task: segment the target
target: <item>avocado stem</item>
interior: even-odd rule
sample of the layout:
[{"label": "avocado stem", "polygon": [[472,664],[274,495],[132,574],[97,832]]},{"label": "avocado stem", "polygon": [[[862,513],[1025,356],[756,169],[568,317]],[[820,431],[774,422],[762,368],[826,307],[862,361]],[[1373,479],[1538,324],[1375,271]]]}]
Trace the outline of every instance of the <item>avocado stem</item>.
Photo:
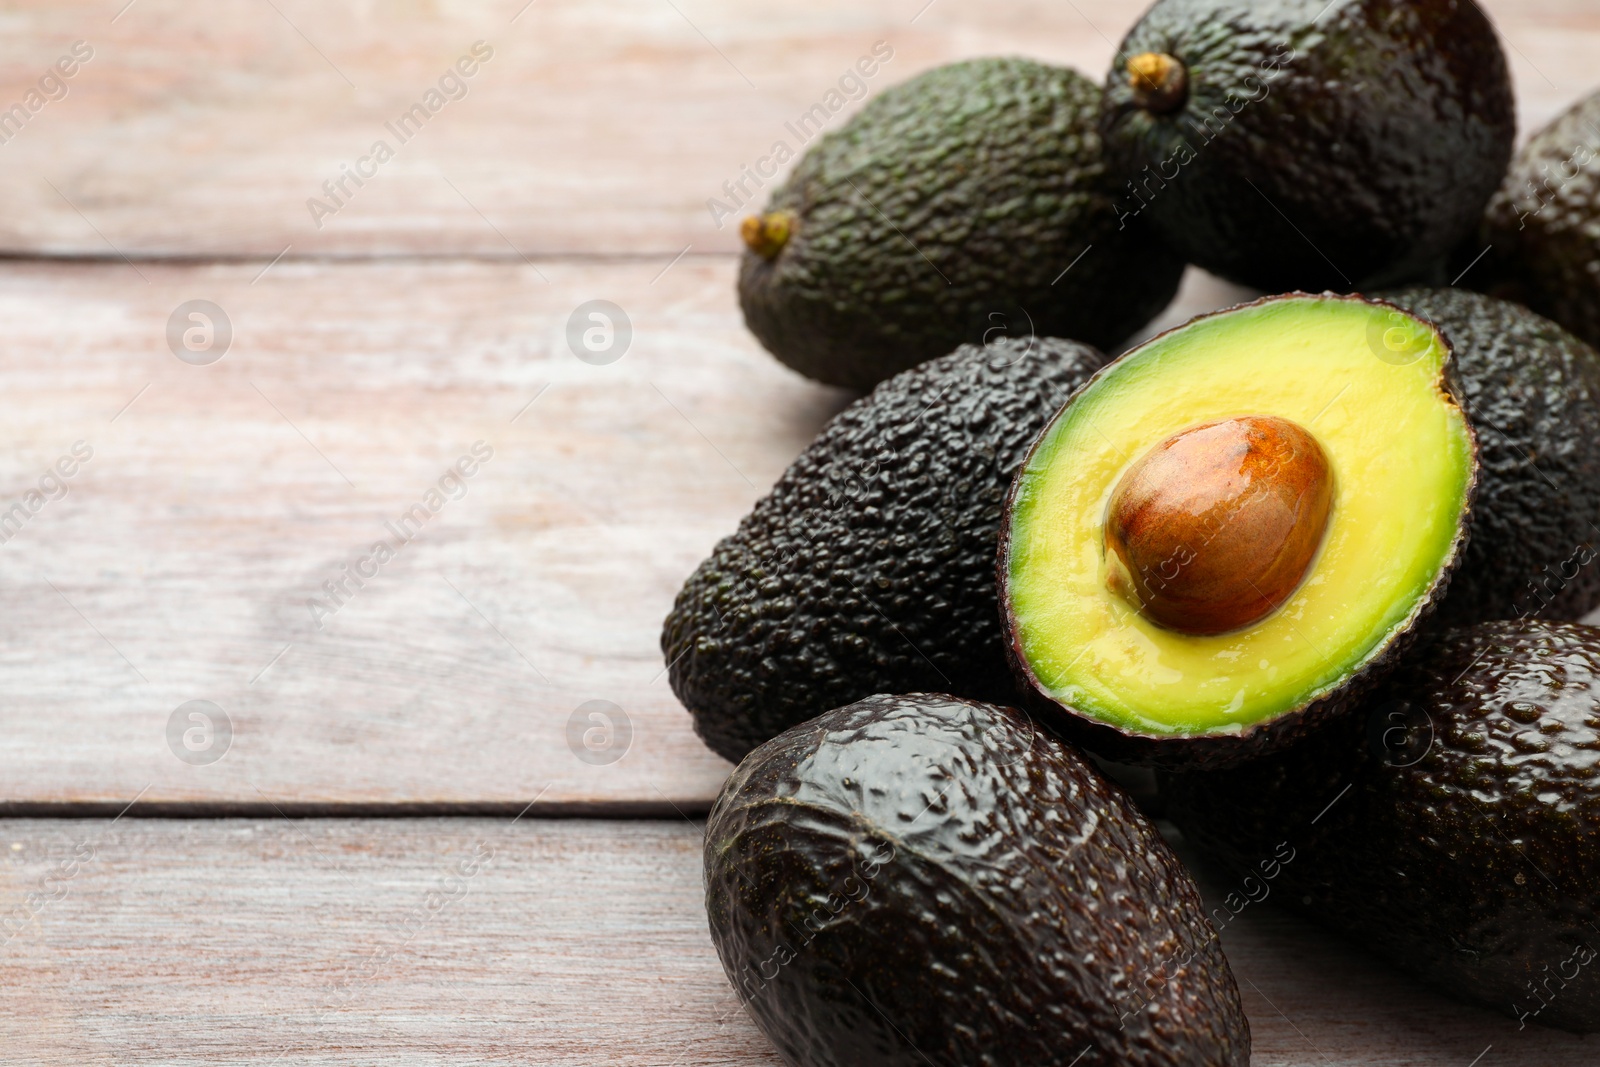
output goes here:
[{"label": "avocado stem", "polygon": [[740,234],[746,246],[754,253],[769,261],[775,258],[786,246],[794,230],[795,216],[789,211],[776,211],[748,217],[743,220],[740,227]]},{"label": "avocado stem", "polygon": [[1165,114],[1175,111],[1183,105],[1187,98],[1188,80],[1186,68],[1179,59],[1167,53],[1143,53],[1128,59],[1126,66],[1135,101],[1143,109],[1156,114]]}]

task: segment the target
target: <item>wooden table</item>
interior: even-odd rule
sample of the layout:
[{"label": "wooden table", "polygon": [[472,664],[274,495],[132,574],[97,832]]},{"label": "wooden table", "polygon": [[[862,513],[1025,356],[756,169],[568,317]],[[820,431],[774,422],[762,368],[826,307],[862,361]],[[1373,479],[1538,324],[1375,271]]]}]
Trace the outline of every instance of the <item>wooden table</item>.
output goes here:
[{"label": "wooden table", "polygon": [[[0,109],[23,100],[65,55],[73,71],[17,131],[0,125],[0,382],[0,581],[9,606],[0,621],[0,1052],[4,1064],[346,1063],[749,1064],[777,1062],[723,980],[703,925],[698,824],[729,768],[700,745],[666,684],[656,642],[677,585],[849,396],[802,380],[772,362],[743,330],[733,293],[736,237],[705,205],[879,40],[895,49],[870,91],[956,57],[1016,51],[1100,74],[1138,8],[1105,1],[506,0],[449,4],[310,0],[32,0],[0,14]],[[1599,1046],[1447,1003],[1267,905],[1233,923],[1225,939],[1253,1023],[1257,1064],[1594,1064]],[[1526,128],[1542,123],[1599,80],[1600,14],[1590,0],[1486,3],[1510,47]],[[567,339],[569,317],[591,299],[624,309],[632,342],[609,364],[580,361]],[[1241,292],[1194,273],[1163,324],[1236,300]],[[336,600],[327,592],[382,539],[398,547],[373,575]],[[433,88],[443,103],[402,142],[391,126]],[[598,752],[580,741],[597,706],[615,727]]]}]

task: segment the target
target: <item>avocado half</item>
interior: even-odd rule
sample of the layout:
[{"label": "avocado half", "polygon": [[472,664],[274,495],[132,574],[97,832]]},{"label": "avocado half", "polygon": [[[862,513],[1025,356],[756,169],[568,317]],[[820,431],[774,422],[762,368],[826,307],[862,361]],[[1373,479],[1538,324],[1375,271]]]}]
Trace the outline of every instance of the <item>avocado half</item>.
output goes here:
[{"label": "avocado half", "polygon": [[1278,747],[1337,714],[1393,664],[1442,595],[1467,543],[1478,470],[1477,442],[1456,390],[1449,342],[1433,325],[1392,305],[1353,297],[1292,294],[1200,317],[1135,349],[1097,373],[1044,429],[1013,482],[1002,527],[997,574],[1008,655],[1029,702],[1089,748],[1111,759],[1156,766],[1222,765]]},{"label": "avocado half", "polygon": [[1451,631],[1412,658],[1351,715],[1286,750],[1239,768],[1162,776],[1167,813],[1204,855],[1235,875],[1254,874],[1260,860],[1289,854],[1272,883],[1276,897],[1438,988],[1522,1020],[1577,1032],[1600,1031],[1600,711],[1600,628],[1525,620],[1493,622]]},{"label": "avocado half", "polygon": [[1272,292],[1300,289],[1349,291],[1430,279],[1430,271],[1478,228],[1485,204],[1500,183],[1513,150],[1516,116],[1508,67],[1494,28],[1476,3],[1440,0],[1159,0],[1130,32],[1118,51],[1105,87],[1103,125],[1107,154],[1123,176],[1118,211],[1128,221],[1154,221],[1161,236],[1191,262],[1236,282]]},{"label": "avocado half", "polygon": [[1101,156],[1098,86],[1074,71],[1019,58],[983,58],[941,66],[885,90],[840,128],[813,142],[761,214],[745,219],[738,292],[747,327],[781,362],[804,375],[829,384],[862,389],[965,343],[985,343],[1001,337],[1069,337],[1104,349],[1119,345],[1162,310],[1176,293],[1185,264],[1141,223],[1123,224],[1113,206],[1119,184]]},{"label": "avocado half", "polygon": [[936,695],[875,696],[793,728],[752,752],[727,781],[706,826],[704,856],[707,915],[717,955],[747,1012],[791,1065],[1011,1065],[1246,1067],[1251,1039],[1233,976],[1192,879],[1152,824],[1076,750],[1042,732],[1018,711]]}]

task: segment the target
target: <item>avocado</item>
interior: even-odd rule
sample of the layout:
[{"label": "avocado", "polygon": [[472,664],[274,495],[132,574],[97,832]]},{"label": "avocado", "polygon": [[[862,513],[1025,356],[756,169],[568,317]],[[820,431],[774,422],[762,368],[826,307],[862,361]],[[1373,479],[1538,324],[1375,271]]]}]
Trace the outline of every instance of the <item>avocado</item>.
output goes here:
[{"label": "avocado", "polygon": [[937,695],[874,696],[795,727],[749,754],[724,786],[706,826],[704,857],[707,914],[719,958],[747,1011],[790,1065],[904,1067],[1002,1065],[1246,1067],[1251,1040],[1235,982],[1192,879],[1148,820],[1078,752],[1041,732],[1014,710]]},{"label": "avocado", "polygon": [[1118,345],[1158,314],[1176,294],[1184,263],[1140,226],[1122,226],[1112,206],[1119,185],[1105,169],[1097,126],[1099,90],[1074,71],[1022,59],[989,58],[941,66],[883,92],[839,130],[823,137],[808,150],[761,214],[747,219],[738,289],[746,323],[761,343],[790,368],[825,383],[862,389],[965,343],[1028,335],[1068,337],[1105,348]]},{"label": "avocado", "polygon": [[1513,150],[1516,117],[1508,68],[1493,27],[1476,4],[1447,0],[1159,0],[1128,35],[1118,51],[1105,87],[1103,125],[1107,155],[1125,179],[1118,211],[1126,220],[1153,220],[1159,233],[1191,262],[1233,281],[1274,293],[1296,289],[1349,291],[1430,278],[1430,271],[1479,225],[1484,207],[1502,179]]},{"label": "avocado", "polygon": [[1436,324],[1450,342],[1464,406],[1477,432],[1481,453],[1481,471],[1470,543],[1435,618],[1438,626],[1459,626],[1492,619],[1539,617],[1555,621],[1578,620],[1600,605],[1600,567],[1594,566],[1600,519],[1600,353],[1556,325],[1518,305],[1460,289],[1408,289],[1379,295]]},{"label": "avocado", "polygon": [[1146,766],[1223,765],[1278,747],[1340,713],[1396,660],[1445,590],[1466,546],[1478,466],[1476,441],[1454,384],[1450,344],[1434,326],[1395,307],[1355,297],[1293,294],[1200,317],[1141,346],[1099,371],[1045,428],[1015,477],[1002,523],[998,578],[1007,650],[1029,704],[1102,757]]},{"label": "avocado", "polygon": [[1282,849],[1290,857],[1273,878],[1274,895],[1441,990],[1528,1021],[1582,1033],[1600,1029],[1600,772],[1600,628],[1567,623],[1511,619],[1451,630],[1375,692],[1360,712],[1278,753],[1238,768],[1161,776],[1169,815],[1203,854],[1239,876]]},{"label": "avocado", "polygon": [[875,692],[951,690],[961,695],[1010,702],[1016,695],[1001,642],[994,576],[995,549],[1004,497],[1013,474],[1041,426],[1105,360],[1092,348],[1067,341],[1006,339],[985,347],[967,345],[891,379],[838,415],[686,582],[664,624],[661,643],[673,690],[693,716],[696,730],[712,750],[733,762],[792,725]]},{"label": "avocado", "polygon": [[[1534,136],[1515,158],[1503,185],[1490,202],[1485,218],[1483,241],[1463,251],[1467,283],[1526,305],[1557,322],[1593,346],[1600,345],[1600,96],[1599,92],[1582,101]],[[1487,245],[1491,249],[1478,266],[1473,263]]]}]

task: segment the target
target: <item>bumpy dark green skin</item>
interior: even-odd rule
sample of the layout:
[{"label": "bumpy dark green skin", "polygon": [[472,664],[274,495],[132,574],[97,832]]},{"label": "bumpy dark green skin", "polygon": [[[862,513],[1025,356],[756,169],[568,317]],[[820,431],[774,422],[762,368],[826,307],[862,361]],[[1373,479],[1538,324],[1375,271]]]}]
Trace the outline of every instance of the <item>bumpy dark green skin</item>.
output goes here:
[{"label": "bumpy dark green skin", "polygon": [[1502,187],[1491,201],[1486,215],[1484,241],[1463,251],[1463,256],[1476,256],[1488,244],[1494,250],[1466,275],[1467,283],[1524,304],[1551,318],[1591,344],[1600,345],[1600,93],[1583,100],[1532,139],[1516,157]]},{"label": "bumpy dark green skin", "polygon": [[1600,629],[1575,624],[1507,621],[1452,631],[1389,682],[1361,714],[1288,751],[1232,771],[1169,777],[1162,782],[1169,815],[1202,850],[1242,878],[1286,841],[1296,854],[1271,883],[1275,895],[1446,992],[1533,1022],[1581,1032],[1600,1031],[1600,689]]},{"label": "bumpy dark green skin", "polygon": [[[1121,211],[1153,220],[1161,234],[1192,262],[1232,280],[1272,292],[1358,289],[1421,279],[1476,227],[1511,158],[1516,121],[1507,66],[1493,28],[1475,4],[1443,0],[1160,0],[1123,42],[1106,84],[1104,124],[1107,154],[1132,183],[1121,191]],[[1145,52],[1169,53],[1187,66],[1190,90],[1184,107],[1165,116],[1144,111],[1135,102],[1125,63]]]},{"label": "bumpy dark green skin", "polygon": [[1441,626],[1460,626],[1491,619],[1537,617],[1553,620],[1577,620],[1600,605],[1600,567],[1595,546],[1600,543],[1600,381],[1600,354],[1556,325],[1518,305],[1458,289],[1407,289],[1380,296],[1436,323],[1452,344],[1460,395],[1478,436],[1481,467],[1470,544],[1434,621]]},{"label": "bumpy dark green skin", "polygon": [[704,851],[710,929],[727,975],[787,1064],[797,1067],[1019,1067],[1073,1063],[1078,1067],[1245,1067],[1250,1037],[1234,980],[1190,877],[1148,820],[1077,752],[1035,730],[1019,712],[940,696],[875,696],[793,729],[754,751],[730,778],[710,815]]},{"label": "bumpy dark green skin", "polygon": [[840,129],[814,144],[767,206],[796,213],[799,223],[787,246],[773,261],[745,252],[738,289],[748,328],[783,362],[808,377],[861,389],[964,343],[1028,334],[1068,337],[1107,348],[1117,345],[1159,313],[1175,295],[1184,264],[1140,226],[1121,229],[1112,204],[1118,188],[1101,159],[1097,89],[1075,72],[1021,59],[980,59],[937,68],[884,92]]},{"label": "bumpy dark green skin", "polygon": [[1013,474],[1044,423],[1105,360],[1098,351],[1070,342],[1008,340],[986,347],[968,346],[895,377],[836,417],[741,523],[686,582],[663,628],[662,646],[673,690],[693,715],[697,732],[714,751],[733,761],[792,725],[875,692],[953,691],[963,696],[1011,703],[1016,695],[1002,647],[993,564],[1004,499]]}]

